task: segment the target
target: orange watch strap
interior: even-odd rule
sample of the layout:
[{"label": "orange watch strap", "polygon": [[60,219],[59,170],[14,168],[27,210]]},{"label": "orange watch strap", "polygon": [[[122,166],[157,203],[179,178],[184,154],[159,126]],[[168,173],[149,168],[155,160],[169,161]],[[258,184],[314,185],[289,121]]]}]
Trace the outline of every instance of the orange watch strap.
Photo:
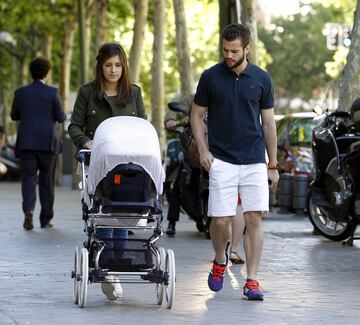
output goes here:
[{"label": "orange watch strap", "polygon": [[277,163],[279,162],[269,162],[267,166],[268,166],[268,169],[277,169],[279,164]]}]

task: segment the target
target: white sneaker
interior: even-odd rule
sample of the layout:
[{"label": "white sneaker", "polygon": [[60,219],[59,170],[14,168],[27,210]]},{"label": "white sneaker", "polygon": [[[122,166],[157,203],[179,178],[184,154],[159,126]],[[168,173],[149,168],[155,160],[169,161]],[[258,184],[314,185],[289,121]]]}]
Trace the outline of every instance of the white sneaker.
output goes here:
[{"label": "white sneaker", "polygon": [[123,290],[120,284],[119,279],[115,276],[110,275],[105,277],[105,280],[110,282],[103,282],[101,286],[101,288],[106,297],[111,301],[113,301],[117,299],[122,297]]}]

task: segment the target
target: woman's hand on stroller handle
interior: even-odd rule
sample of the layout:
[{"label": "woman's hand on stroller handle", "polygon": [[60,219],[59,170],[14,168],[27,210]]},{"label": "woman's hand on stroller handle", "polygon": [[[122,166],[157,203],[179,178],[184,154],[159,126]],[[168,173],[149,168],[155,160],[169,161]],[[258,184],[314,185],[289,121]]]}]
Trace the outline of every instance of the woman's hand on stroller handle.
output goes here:
[{"label": "woman's hand on stroller handle", "polygon": [[88,149],[91,150],[93,145],[93,140],[91,140],[87,141],[84,145],[84,149]]}]

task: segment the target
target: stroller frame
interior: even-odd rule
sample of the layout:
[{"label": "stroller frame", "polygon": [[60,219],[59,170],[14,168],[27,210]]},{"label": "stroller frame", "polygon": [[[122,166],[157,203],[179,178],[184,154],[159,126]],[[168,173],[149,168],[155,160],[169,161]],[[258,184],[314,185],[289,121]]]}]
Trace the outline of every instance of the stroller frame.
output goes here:
[{"label": "stroller frame", "polygon": [[[112,201],[103,199],[102,203],[106,203],[106,207],[96,200],[95,195],[90,197],[91,204],[89,208],[82,198],[82,217],[84,221],[84,231],[87,235],[87,240],[83,243],[83,247],[76,247],[75,251],[74,266],[71,276],[74,280],[73,291],[74,302],[82,308],[86,306],[87,300],[87,289],[89,283],[101,283],[105,282],[112,283],[118,282],[125,283],[155,283],[157,304],[161,305],[165,299],[166,307],[170,309],[173,305],[175,293],[175,257],[172,249],[165,249],[156,245],[157,240],[163,235],[161,224],[163,218],[159,196],[156,193],[156,198],[143,202]],[[133,266],[124,264],[115,266],[108,265],[104,269],[100,264],[99,260],[107,244],[97,236],[95,230],[100,228],[121,229],[132,229],[153,230],[152,235],[147,239],[120,239],[129,242],[137,242],[142,244],[143,249],[133,249],[133,251],[139,251],[147,257],[151,256],[152,263],[148,265]],[[77,158],[81,167],[81,190],[85,192],[87,179],[85,162],[90,156],[91,150],[83,149],[78,152]],[[132,220],[133,222],[141,219],[154,222],[153,226],[131,225],[117,225],[116,221]],[[116,223],[111,225],[101,222],[110,219]],[[109,280],[109,276],[116,276],[117,280]],[[119,239],[107,239],[114,242]]]}]

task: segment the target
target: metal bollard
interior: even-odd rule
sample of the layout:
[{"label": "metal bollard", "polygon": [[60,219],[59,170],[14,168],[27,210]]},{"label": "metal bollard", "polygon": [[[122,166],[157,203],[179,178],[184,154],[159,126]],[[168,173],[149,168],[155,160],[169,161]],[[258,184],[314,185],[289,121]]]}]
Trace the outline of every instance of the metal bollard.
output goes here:
[{"label": "metal bollard", "polygon": [[293,188],[292,183],[293,175],[289,173],[282,173],[280,176],[278,191],[278,195],[277,199],[280,210],[288,211],[292,208]]},{"label": "metal bollard", "polygon": [[307,175],[295,175],[293,178],[293,209],[298,213],[303,213],[307,206],[307,202],[308,190],[309,179]]}]

